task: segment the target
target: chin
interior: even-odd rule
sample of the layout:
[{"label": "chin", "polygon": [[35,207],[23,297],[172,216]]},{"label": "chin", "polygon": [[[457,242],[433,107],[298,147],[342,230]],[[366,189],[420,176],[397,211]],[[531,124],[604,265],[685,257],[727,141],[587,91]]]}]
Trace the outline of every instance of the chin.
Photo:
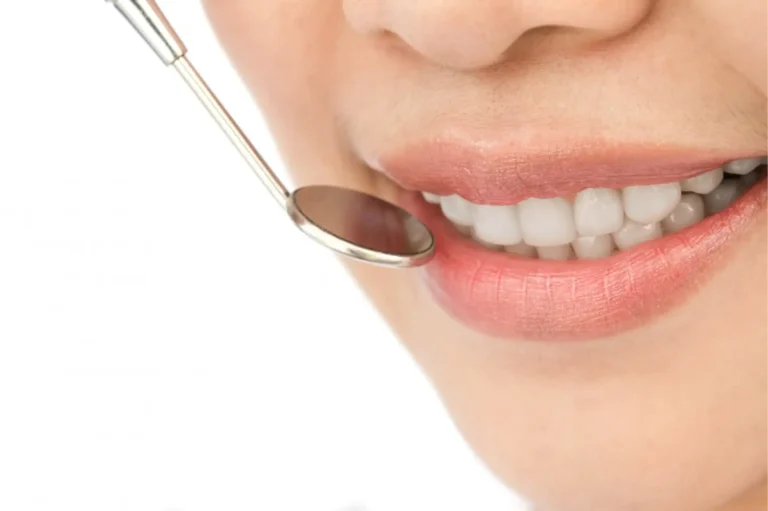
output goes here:
[{"label": "chin", "polygon": [[766,477],[765,396],[763,392],[746,396],[691,394],[687,402],[678,395],[696,391],[662,390],[620,374],[592,383],[573,376],[560,378],[545,374],[517,378],[494,372],[492,367],[485,367],[482,373],[449,382],[436,379],[442,399],[466,441],[492,472],[512,490],[534,505],[536,511],[713,511],[740,498],[764,482]]}]

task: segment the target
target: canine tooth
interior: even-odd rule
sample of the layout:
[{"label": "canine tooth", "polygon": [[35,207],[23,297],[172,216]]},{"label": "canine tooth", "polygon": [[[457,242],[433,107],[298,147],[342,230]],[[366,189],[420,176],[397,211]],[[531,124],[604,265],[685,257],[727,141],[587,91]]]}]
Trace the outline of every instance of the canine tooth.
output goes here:
[{"label": "canine tooth", "polygon": [[688,193],[683,195],[680,202],[670,215],[662,221],[662,227],[664,232],[673,233],[694,225],[704,219],[705,215],[704,199],[699,195],[694,193]]},{"label": "canine tooth", "polygon": [[614,247],[612,235],[606,234],[599,236],[585,236],[577,238],[572,244],[575,254],[578,259],[594,259],[608,257],[613,253]]},{"label": "canine tooth", "polygon": [[743,159],[735,160],[725,164],[723,168],[725,172],[730,174],[745,175],[752,171],[763,163],[761,158],[745,158]]},{"label": "canine tooth", "polygon": [[710,215],[720,212],[725,209],[737,199],[740,192],[739,179],[729,179],[724,181],[711,193],[704,196],[704,202],[706,214]]},{"label": "canine tooth", "polygon": [[723,168],[718,168],[693,177],[686,179],[681,182],[681,190],[684,192],[693,192],[699,194],[707,194],[714,190],[723,180]]},{"label": "canine tooth", "polygon": [[570,259],[572,251],[571,244],[563,244],[565,245],[542,247],[537,247],[536,250],[540,259],[545,260],[558,260],[562,261]]},{"label": "canine tooth", "polygon": [[445,217],[455,224],[466,227],[472,226],[473,222],[473,213],[474,205],[468,201],[457,195],[449,195],[451,196],[441,197],[440,201],[441,209]]},{"label": "canine tooth", "polygon": [[504,251],[509,253],[531,258],[536,257],[537,253],[536,248],[530,245],[523,243],[519,243],[509,246],[504,246]]},{"label": "canine tooth", "polygon": [[522,233],[519,222],[517,208],[514,206],[502,206],[481,205],[475,206],[474,213],[474,232],[478,239],[485,242],[500,245],[514,245],[518,243],[522,240]]},{"label": "canine tooth", "polygon": [[426,202],[433,204],[440,204],[441,202],[441,197],[438,195],[427,192],[422,192],[422,194]]},{"label": "canine tooth", "polygon": [[628,186],[622,190],[625,215],[639,224],[648,224],[658,222],[670,214],[681,198],[681,183],[667,183],[652,185]]},{"label": "canine tooth", "polygon": [[532,198],[521,202],[518,206],[518,211],[523,237],[526,244],[538,247],[549,247],[567,244],[573,241],[577,235],[573,215],[573,209],[570,203],[562,198],[542,199]]},{"label": "canine tooth", "polygon": [[599,236],[617,231],[623,223],[624,213],[620,194],[617,190],[607,189],[590,188],[582,191],[577,194],[574,201],[574,218],[577,231],[582,236]]},{"label": "canine tooth", "polygon": [[641,224],[630,219],[625,219],[625,223],[620,230],[613,234],[613,239],[616,246],[621,250],[625,250],[641,243],[661,237],[662,233],[661,225],[657,222],[653,223]]}]

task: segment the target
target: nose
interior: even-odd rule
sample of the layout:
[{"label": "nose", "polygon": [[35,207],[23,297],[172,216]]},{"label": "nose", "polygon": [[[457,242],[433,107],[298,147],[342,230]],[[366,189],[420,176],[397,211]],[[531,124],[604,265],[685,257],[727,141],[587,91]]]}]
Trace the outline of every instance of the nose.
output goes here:
[{"label": "nose", "polygon": [[568,33],[572,37],[562,38],[572,44],[576,41],[592,41],[613,38],[631,30],[645,18],[654,0],[343,0],[344,12],[349,24],[357,31],[364,34],[390,33],[396,36],[425,58],[442,66],[457,69],[483,68],[499,62],[513,45],[526,34],[541,28]]}]

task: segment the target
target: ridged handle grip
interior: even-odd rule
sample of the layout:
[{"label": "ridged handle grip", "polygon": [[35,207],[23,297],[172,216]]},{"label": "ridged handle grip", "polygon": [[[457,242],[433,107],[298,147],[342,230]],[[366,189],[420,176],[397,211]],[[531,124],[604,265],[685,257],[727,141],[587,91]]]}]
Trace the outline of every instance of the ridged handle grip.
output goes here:
[{"label": "ridged handle grip", "polygon": [[171,65],[187,53],[187,49],[170,24],[154,0],[106,0],[114,5],[155,52],[165,65]]}]

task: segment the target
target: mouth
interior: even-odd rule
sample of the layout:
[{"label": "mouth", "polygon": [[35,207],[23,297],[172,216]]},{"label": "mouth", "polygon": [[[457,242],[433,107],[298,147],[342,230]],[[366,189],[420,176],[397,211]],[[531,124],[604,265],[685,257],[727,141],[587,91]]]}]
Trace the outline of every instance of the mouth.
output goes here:
[{"label": "mouth", "polygon": [[762,155],[708,155],[704,158],[645,148],[628,157],[628,150],[594,152],[588,157],[550,150],[544,157],[525,157],[468,149],[462,146],[438,144],[378,160],[373,165],[401,187],[402,204],[426,222],[436,237],[436,256],[421,272],[435,300],[452,316],[476,331],[496,337],[531,340],[588,340],[614,335],[651,321],[688,297],[714,269],[721,252],[750,227],[765,205],[766,158]]}]

